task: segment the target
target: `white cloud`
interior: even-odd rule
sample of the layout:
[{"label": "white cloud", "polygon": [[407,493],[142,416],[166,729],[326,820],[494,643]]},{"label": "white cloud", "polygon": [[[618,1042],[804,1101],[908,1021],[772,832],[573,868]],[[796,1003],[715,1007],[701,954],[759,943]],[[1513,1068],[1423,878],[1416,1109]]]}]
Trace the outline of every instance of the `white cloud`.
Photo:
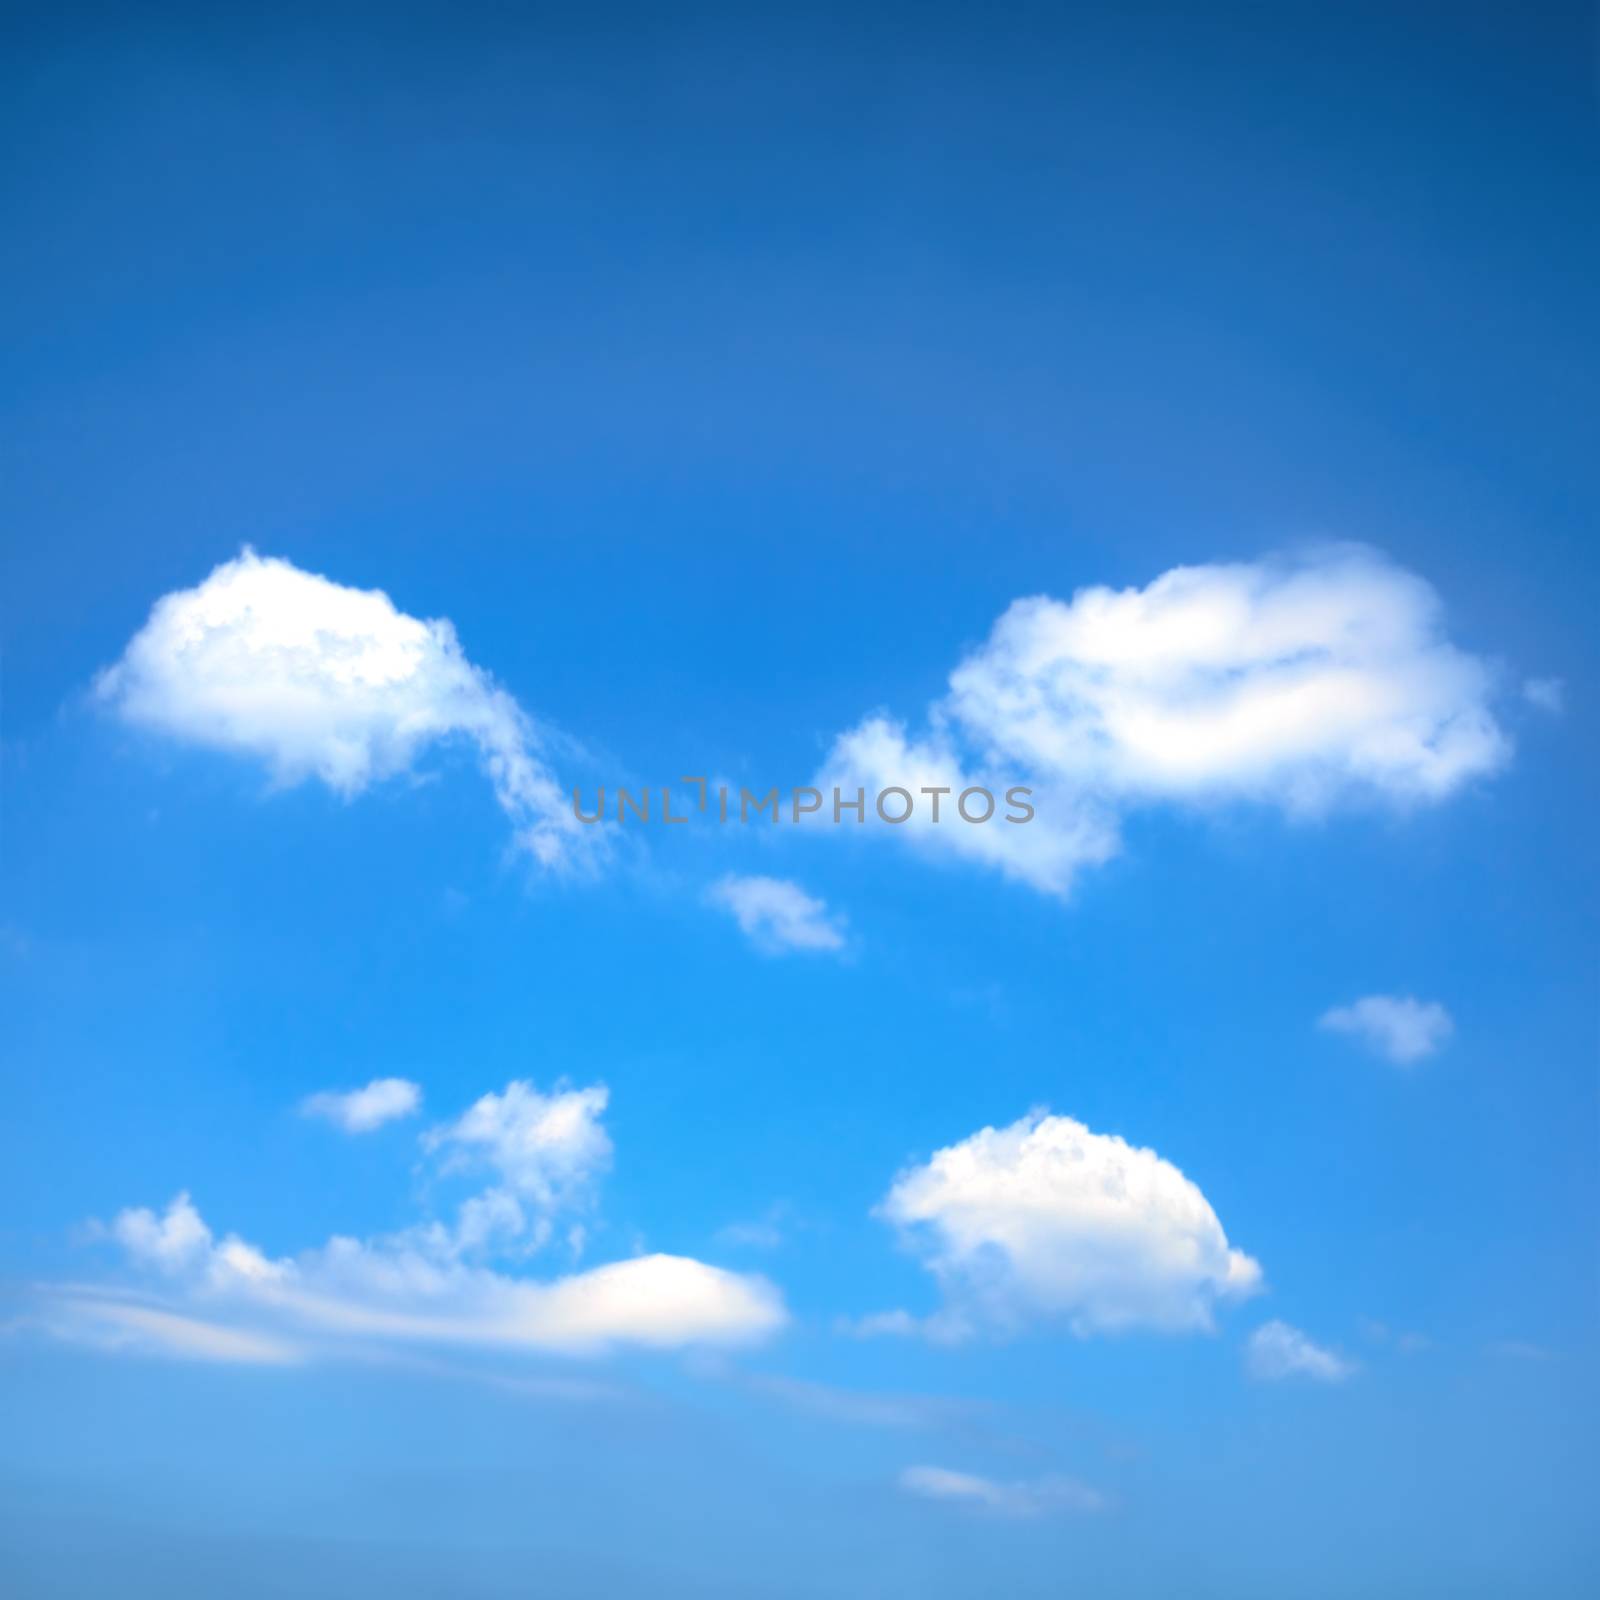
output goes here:
[{"label": "white cloud", "polygon": [[791,950],[810,951],[839,951],[845,942],[839,917],[830,917],[824,902],[811,896],[792,881],[760,876],[728,875],[713,886],[708,895],[710,902],[732,913],[742,932],[760,947],[773,953]]},{"label": "white cloud", "polygon": [[1272,1320],[1256,1329],[1246,1343],[1246,1363],[1251,1376],[1264,1381],[1275,1381],[1301,1376],[1324,1382],[1342,1382],[1357,1370],[1354,1363],[1315,1343],[1301,1331],[1279,1320]]},{"label": "white cloud", "polygon": [[157,1267],[178,1303],[156,1311],[229,1329],[246,1339],[316,1341],[363,1339],[585,1353],[620,1344],[660,1348],[738,1345],[764,1339],[787,1321],[779,1292],[760,1276],[729,1272],[689,1258],[650,1254],[540,1282],[431,1253],[410,1234],[373,1242],[341,1237],[291,1258],[273,1259],[233,1234],[219,1242],[185,1195],[178,1196],[161,1217],[142,1209],[122,1212],[108,1230],[125,1245],[134,1264]]},{"label": "white cloud", "polygon": [[[1096,1134],[1074,1119],[1036,1112],[1003,1129],[986,1128],[899,1176],[879,1212],[902,1229],[941,1285],[946,1308],[924,1328],[936,1337],[986,1329],[1005,1332],[1038,1320],[1063,1322],[1080,1336],[1140,1327],[1174,1332],[1210,1329],[1215,1302],[1246,1296],[1261,1287],[1261,1267],[1230,1244],[1200,1189],[1171,1163],[1118,1137]],[[880,1331],[903,1331],[902,1313],[889,1313]]]},{"label": "white cloud", "polygon": [[[56,1329],[124,1347],[162,1347],[215,1359],[275,1359],[273,1351],[317,1352],[385,1343],[482,1346],[582,1353],[620,1345],[666,1348],[735,1346],[762,1340],[788,1321],[781,1295],[764,1277],[724,1270],[681,1255],[641,1254],[584,1271],[540,1278],[499,1270],[469,1258],[497,1253],[520,1258],[544,1242],[560,1209],[590,1204],[595,1180],[610,1164],[613,1146],[599,1119],[608,1102],[605,1088],[539,1090],[515,1080],[424,1135],[423,1146],[450,1167],[487,1170],[495,1181],[461,1205],[454,1227],[432,1220],[369,1241],[339,1235],[293,1256],[274,1257],[234,1233],[218,1238],[185,1192],[160,1212],[130,1207],[96,1232],[117,1241],[143,1281],[138,1294],[102,1289],[47,1292]],[[583,1230],[576,1226],[568,1235],[577,1250]]]},{"label": "white cloud", "polygon": [[465,656],[449,620],[421,620],[398,610],[382,591],[350,588],[247,549],[196,586],[161,597],[119,661],[96,678],[96,694],[127,722],[183,742],[263,760],[278,783],[291,786],[314,776],[348,799],[377,781],[408,771],[427,746],[460,737],[474,745],[500,805],[515,825],[518,842],[549,868],[587,865],[604,846],[602,831],[579,824],[541,754],[539,733],[517,702]]},{"label": "white cloud", "polygon": [[1565,683],[1560,677],[1528,678],[1523,685],[1523,693],[1526,700],[1537,709],[1553,715],[1559,715],[1565,710]]},{"label": "white cloud", "polygon": [[302,1115],[330,1121],[352,1135],[371,1131],[392,1120],[414,1114],[421,1105],[421,1089],[415,1082],[398,1078],[373,1079],[363,1088],[347,1092],[325,1091],[308,1096],[301,1104]]},{"label": "white cloud", "polygon": [[1053,1475],[1032,1480],[1004,1482],[934,1466],[914,1466],[906,1468],[899,1476],[900,1487],[908,1493],[923,1498],[960,1503],[1005,1516],[1030,1517],[1053,1512],[1092,1513],[1105,1510],[1109,1503],[1103,1494],[1078,1480]]},{"label": "white cloud", "polygon": [[822,789],[983,785],[999,795],[1013,783],[1033,788],[1034,821],[968,824],[949,814],[937,825],[924,810],[897,830],[920,845],[963,853],[1048,893],[1066,894],[1077,871],[1116,853],[1121,815],[1141,805],[1249,800],[1303,816],[1367,798],[1402,804],[1432,803],[1505,764],[1511,749],[1491,710],[1493,685],[1489,668],[1445,639],[1439,598],[1427,583],[1364,548],[1339,547],[1292,559],[1172,569],[1143,589],[1083,588],[1067,602],[1042,595],[1016,601],[951,676],[949,694],[930,708],[926,734],[913,737],[900,722],[876,715],[839,737],[816,783]]},{"label": "white cloud", "polygon": [[1392,1062],[1405,1067],[1435,1053],[1451,1036],[1455,1026],[1446,1008],[1435,1002],[1423,1003],[1411,997],[1372,995],[1326,1011],[1317,1021],[1321,1029],[1354,1036]]}]

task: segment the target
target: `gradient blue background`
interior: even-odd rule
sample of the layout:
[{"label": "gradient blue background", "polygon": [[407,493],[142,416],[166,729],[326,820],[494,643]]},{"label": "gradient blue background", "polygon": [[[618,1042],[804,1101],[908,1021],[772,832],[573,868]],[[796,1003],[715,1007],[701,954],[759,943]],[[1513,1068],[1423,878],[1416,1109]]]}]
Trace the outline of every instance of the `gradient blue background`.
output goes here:
[{"label": "gradient blue background", "polygon": [[[402,1128],[350,1143],[293,1115],[302,1094],[391,1072],[418,1079],[441,1113],[514,1076],[609,1083],[617,1154],[600,1248],[666,1248],[773,1274],[797,1315],[778,1345],[726,1367],[634,1358],[603,1368],[616,1402],[544,1401],[459,1375],[353,1366],[258,1372],[123,1360],[11,1338],[0,1343],[0,1573],[17,1596],[1587,1595],[1597,1579],[1595,741],[1597,140],[1591,7],[1409,4],[887,10],[282,13],[12,12],[0,94],[4,173],[4,1035],[0,1265],[10,1289],[93,1270],[78,1224],[189,1187],[207,1216],[276,1252],[409,1219],[415,1147]],[[503,861],[504,822],[464,761],[344,804],[315,787],[273,795],[249,766],[151,746],[99,718],[83,695],[162,595],[249,543],[457,626],[469,655],[618,774],[805,782],[830,737],[878,704],[914,716],[1013,597],[1149,580],[1176,562],[1249,557],[1309,536],[1367,540],[1435,584],[1463,647],[1569,685],[1564,719],[1512,714],[1513,767],[1433,812],[1292,826],[1264,814],[1134,820],[1126,849],[1067,905],[901,852],[705,834],[653,839],[649,866],[581,891],[536,886]],[[957,1349],[839,1339],[836,1314],[933,1303],[932,1285],[869,1214],[902,1162],[1042,1103],[1157,1149],[1195,1179],[1274,1290],[1207,1339],[1025,1340]],[[790,873],[851,915],[852,961],[761,960],[697,895],[722,870]],[[893,1474],[923,1458],[1006,1476],[1071,1470],[1118,1495],[1114,1516],[1030,1523],[974,1519],[899,1496]],[[1312,1029],[1326,1005],[1391,988],[1444,1000],[1459,1034],[1435,1062],[1401,1075]],[[1364,1372],[1339,1389],[1250,1385],[1238,1341],[1270,1313],[1361,1356]],[[769,1376],[964,1402],[928,1428],[871,1428],[804,1412],[758,1381]],[[778,1206],[784,1244],[742,1252],[717,1233]],[[1363,1342],[1362,1318],[1427,1335],[1418,1354]]]}]

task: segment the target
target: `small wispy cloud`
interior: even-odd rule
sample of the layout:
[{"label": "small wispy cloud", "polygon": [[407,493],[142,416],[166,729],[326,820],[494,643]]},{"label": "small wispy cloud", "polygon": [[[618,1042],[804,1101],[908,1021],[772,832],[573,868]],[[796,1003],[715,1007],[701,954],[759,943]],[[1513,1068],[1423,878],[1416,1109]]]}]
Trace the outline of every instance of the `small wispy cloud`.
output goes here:
[{"label": "small wispy cloud", "polygon": [[783,1245],[791,1232],[804,1226],[790,1202],[781,1199],[769,1205],[758,1216],[739,1218],[717,1229],[716,1238],[719,1244],[745,1249],[774,1250]]},{"label": "small wispy cloud", "polygon": [[38,1321],[54,1336],[108,1351],[142,1354],[229,1365],[293,1365],[306,1358],[297,1344],[271,1333],[229,1325],[128,1298],[90,1293],[66,1291],[46,1300]]},{"label": "small wispy cloud", "polygon": [[886,1428],[932,1428],[966,1420],[975,1409],[970,1403],[919,1394],[895,1394],[849,1389],[814,1381],[767,1374],[750,1377],[749,1388],[772,1398],[797,1411],[845,1424]]},{"label": "small wispy cloud", "polygon": [[1491,1342],[1488,1347],[1490,1353],[1515,1360],[1539,1362],[1550,1361],[1554,1356],[1554,1352],[1547,1347],[1531,1341],[1512,1339],[1505,1339]]},{"label": "small wispy cloud", "polygon": [[1412,997],[1373,995],[1327,1010],[1318,1020],[1318,1026],[1324,1030],[1353,1036],[1396,1065],[1408,1066],[1435,1053],[1454,1033],[1454,1021],[1444,1006],[1436,1002],[1422,1002]]},{"label": "small wispy cloud", "polygon": [[409,1080],[392,1077],[375,1079],[362,1088],[346,1092],[323,1091],[312,1095],[301,1102],[301,1115],[331,1122],[351,1134],[370,1132],[390,1121],[414,1114],[420,1107],[422,1099],[421,1087]]},{"label": "small wispy cloud", "polygon": [[912,1337],[924,1332],[927,1319],[919,1318],[904,1309],[897,1308],[870,1313],[857,1317],[841,1316],[835,1319],[835,1331],[848,1336],[863,1339],[886,1337]]},{"label": "small wispy cloud", "polygon": [[1565,710],[1565,682],[1559,677],[1528,678],[1523,685],[1523,695],[1527,702],[1536,708],[1551,715],[1559,715]]},{"label": "small wispy cloud", "polygon": [[754,1220],[730,1223],[717,1230],[716,1238],[719,1243],[738,1247],[770,1250],[778,1248],[783,1242],[782,1230],[775,1222],[767,1220]]},{"label": "small wispy cloud", "polygon": [[902,1490],[920,1498],[963,1504],[978,1510],[1007,1517],[1034,1517],[1051,1513],[1090,1514],[1108,1510],[1110,1502],[1103,1493],[1076,1479],[1052,1475],[1030,1480],[1002,1481],[935,1466],[919,1465],[905,1468],[897,1479]]},{"label": "small wispy cloud", "polygon": [[1278,1381],[1295,1377],[1304,1377],[1323,1382],[1340,1382],[1352,1376],[1357,1369],[1355,1363],[1316,1343],[1301,1331],[1276,1318],[1257,1328],[1247,1341],[1245,1355],[1247,1369],[1252,1377],[1264,1381]]},{"label": "small wispy cloud", "polygon": [[1413,1355],[1433,1349],[1433,1340],[1424,1334],[1413,1330],[1395,1330],[1382,1320],[1364,1317],[1359,1324],[1366,1340],[1376,1345],[1387,1346],[1404,1355]]},{"label": "small wispy cloud", "polygon": [[761,876],[728,875],[714,884],[708,893],[710,903],[731,913],[745,935],[767,953],[798,952],[838,952],[844,948],[843,918],[829,913],[825,902],[810,895],[793,881]]}]

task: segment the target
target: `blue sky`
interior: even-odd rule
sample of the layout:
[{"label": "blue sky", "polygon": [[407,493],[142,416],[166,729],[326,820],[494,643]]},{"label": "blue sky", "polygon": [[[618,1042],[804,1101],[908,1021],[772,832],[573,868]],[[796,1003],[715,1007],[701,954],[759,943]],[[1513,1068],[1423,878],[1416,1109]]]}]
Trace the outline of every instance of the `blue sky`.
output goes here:
[{"label": "blue sky", "polygon": [[[4,70],[8,174],[3,907],[0,1566],[17,1595],[973,1595],[1585,1595],[1595,1580],[1596,1381],[1595,298],[1592,16],[1582,7],[1215,8],[856,14],[407,15],[381,26],[144,15],[23,26]],[[1028,785],[1032,822],[717,825],[686,776],[740,788]],[[671,786],[687,826],[574,823],[599,786]]]}]

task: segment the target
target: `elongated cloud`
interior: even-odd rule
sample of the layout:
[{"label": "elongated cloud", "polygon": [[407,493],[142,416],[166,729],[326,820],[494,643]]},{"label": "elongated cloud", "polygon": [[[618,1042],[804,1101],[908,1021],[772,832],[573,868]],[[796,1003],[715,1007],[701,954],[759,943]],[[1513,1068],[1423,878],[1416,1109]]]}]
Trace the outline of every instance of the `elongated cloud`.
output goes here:
[{"label": "elongated cloud", "polygon": [[1451,1037],[1455,1026],[1446,1008],[1435,1002],[1421,1002],[1411,997],[1372,995],[1329,1010],[1318,1019],[1322,1029],[1355,1037],[1372,1050],[1399,1066],[1410,1066],[1436,1052]]},{"label": "elongated cloud", "polygon": [[325,1091],[308,1096],[301,1104],[302,1115],[329,1121],[349,1133],[357,1134],[371,1131],[390,1121],[414,1114],[421,1104],[421,1091],[418,1085],[408,1080],[396,1078],[374,1079],[362,1088],[348,1092]]},{"label": "elongated cloud", "polygon": [[292,1256],[273,1256],[237,1234],[217,1235],[185,1192],[161,1210],[128,1207],[96,1231],[121,1247],[136,1281],[46,1291],[43,1324],[51,1331],[121,1349],[153,1350],[217,1361],[288,1362],[375,1341],[585,1354],[625,1345],[665,1349],[738,1346],[768,1338],[788,1321],[782,1298],[767,1279],[667,1253],[642,1254],[582,1271],[536,1277],[487,1265],[493,1255],[521,1261],[541,1246],[561,1209],[589,1205],[594,1178],[609,1165],[613,1147],[599,1120],[608,1099],[604,1088],[539,1090],[519,1079],[423,1136],[424,1149],[439,1161],[487,1171],[494,1181],[462,1204],[455,1226],[429,1221],[367,1241],[341,1235]]},{"label": "elongated cloud", "polygon": [[1494,686],[1488,666],[1445,638],[1441,603],[1430,585],[1368,549],[1340,547],[1293,559],[1175,568],[1142,589],[1084,588],[1065,601],[1041,595],[1016,601],[950,677],[948,695],[930,708],[924,732],[880,713],[840,736],[818,777],[818,787],[984,786],[996,793],[1017,782],[1035,789],[1036,819],[1025,824],[934,822],[926,808],[898,831],[921,847],[967,855],[1048,893],[1066,894],[1077,872],[1116,853],[1121,817],[1139,806],[1247,801],[1306,816],[1357,803],[1433,804],[1504,765],[1511,749],[1492,711]]},{"label": "elongated cloud", "polygon": [[321,1248],[276,1260],[234,1234],[218,1240],[185,1194],[160,1214],[144,1209],[125,1210],[109,1226],[135,1265],[153,1269],[164,1296],[121,1312],[109,1296],[68,1295],[56,1304],[57,1315],[82,1307],[91,1320],[119,1319],[181,1353],[186,1332],[194,1354],[215,1359],[281,1358],[274,1353],[359,1339],[585,1354],[623,1345],[662,1348],[745,1345],[774,1333],[787,1320],[780,1296],[766,1280],[671,1254],[644,1255],[540,1282],[432,1255],[407,1236],[370,1243],[337,1236]]},{"label": "elongated cloud", "polygon": [[1003,1481],[935,1466],[915,1466],[906,1468],[899,1476],[899,1485],[905,1492],[921,1498],[962,1504],[995,1514],[1014,1517],[1034,1517],[1049,1513],[1092,1513],[1105,1510],[1109,1503],[1102,1493],[1072,1477],[1050,1476],[1029,1480]]},{"label": "elongated cloud", "polygon": [[[1092,1131],[1072,1118],[1035,1113],[1004,1129],[985,1128],[899,1176],[879,1212],[905,1231],[909,1243],[939,1280],[946,1307],[923,1331],[950,1337],[985,1331],[1007,1333],[1038,1322],[1063,1324],[1080,1336],[1138,1328],[1179,1332],[1211,1329],[1215,1304],[1255,1293],[1263,1280],[1259,1264],[1229,1244],[1217,1216],[1197,1186],[1156,1153]],[[860,1331],[911,1331],[910,1323],[880,1319],[884,1326]]]},{"label": "elongated cloud", "polygon": [[604,830],[580,828],[542,755],[536,726],[512,697],[466,657],[449,620],[420,620],[397,609],[384,592],[351,588],[247,549],[196,587],[164,595],[118,661],[96,679],[96,696],[127,722],[184,743],[261,760],[280,785],[316,778],[345,798],[412,768],[427,747],[455,738],[471,743],[520,844],[548,868],[584,866],[604,847]]},{"label": "elongated cloud", "polygon": [[47,1303],[40,1321],[47,1330],[58,1337],[112,1351],[169,1356],[177,1359],[229,1365],[294,1365],[304,1358],[297,1344],[276,1336],[243,1330],[123,1297],[69,1290]]}]

